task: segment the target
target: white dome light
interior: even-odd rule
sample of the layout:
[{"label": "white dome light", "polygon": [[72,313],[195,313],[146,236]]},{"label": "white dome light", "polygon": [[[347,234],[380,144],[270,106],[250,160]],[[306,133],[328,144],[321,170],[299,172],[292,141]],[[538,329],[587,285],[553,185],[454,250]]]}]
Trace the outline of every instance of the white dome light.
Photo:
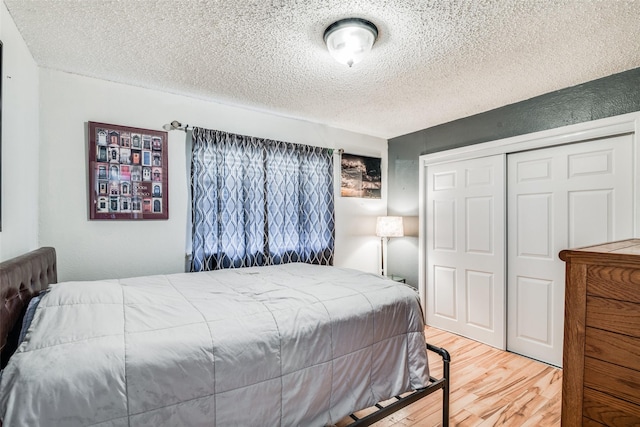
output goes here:
[{"label": "white dome light", "polygon": [[338,62],[346,64],[350,67],[354,64],[360,62],[363,58],[371,49],[377,37],[378,33],[377,27],[369,21],[358,18],[347,18],[336,22],[327,27],[324,33],[324,40],[330,53]]}]

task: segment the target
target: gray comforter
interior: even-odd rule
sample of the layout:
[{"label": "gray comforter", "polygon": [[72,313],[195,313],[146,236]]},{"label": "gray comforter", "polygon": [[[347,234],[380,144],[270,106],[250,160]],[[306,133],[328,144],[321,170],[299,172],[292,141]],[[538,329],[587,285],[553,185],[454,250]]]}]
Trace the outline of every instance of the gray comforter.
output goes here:
[{"label": "gray comforter", "polygon": [[0,418],[6,427],[31,425],[54,426],[227,426],[318,426],[334,423],[350,413],[400,393],[427,385],[428,373],[422,317],[417,295],[409,286],[353,270],[303,264],[291,264],[278,266],[156,276],[106,281],[57,283],[41,301],[24,341],[9,362],[0,381]]}]

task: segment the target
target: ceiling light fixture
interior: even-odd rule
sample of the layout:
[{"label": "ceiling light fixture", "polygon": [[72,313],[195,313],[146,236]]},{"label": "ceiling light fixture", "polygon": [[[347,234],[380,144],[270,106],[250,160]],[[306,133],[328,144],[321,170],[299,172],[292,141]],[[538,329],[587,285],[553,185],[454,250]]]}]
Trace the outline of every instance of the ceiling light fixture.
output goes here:
[{"label": "ceiling light fixture", "polygon": [[350,67],[354,64],[360,62],[363,58],[371,49],[378,35],[377,27],[371,22],[360,18],[346,18],[333,23],[324,31],[324,40],[331,55],[340,63],[346,64]]}]

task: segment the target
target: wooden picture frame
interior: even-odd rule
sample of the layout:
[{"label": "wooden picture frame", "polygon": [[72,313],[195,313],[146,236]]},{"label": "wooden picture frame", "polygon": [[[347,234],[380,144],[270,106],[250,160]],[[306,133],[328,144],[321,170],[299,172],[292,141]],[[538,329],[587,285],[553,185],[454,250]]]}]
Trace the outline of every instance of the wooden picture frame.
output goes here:
[{"label": "wooden picture frame", "polygon": [[89,132],[88,168],[89,176],[89,214],[91,220],[129,220],[168,219],[168,173],[167,132],[95,122],[88,122]]}]

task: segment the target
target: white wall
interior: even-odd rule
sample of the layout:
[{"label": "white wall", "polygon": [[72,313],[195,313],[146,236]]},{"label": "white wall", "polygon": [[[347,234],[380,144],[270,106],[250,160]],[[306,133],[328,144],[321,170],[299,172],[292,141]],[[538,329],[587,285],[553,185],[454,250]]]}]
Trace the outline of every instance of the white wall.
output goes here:
[{"label": "white wall", "polygon": [[0,5],[0,38],[3,43],[2,100],[2,189],[2,232],[0,232],[0,260],[4,260],[36,248],[38,244],[38,193],[39,159],[38,68],[16,27],[3,2]]},{"label": "white wall", "polygon": [[[92,121],[159,130],[173,119],[192,125],[242,134],[332,148],[341,148],[357,154],[381,156],[386,171],[387,140],[353,133],[317,124],[150,90],[44,69],[40,69],[40,133],[41,137],[40,206],[40,245],[52,245],[58,250],[59,280],[76,280],[123,277],[159,273],[180,272],[184,270],[184,257],[187,238],[186,226],[189,213],[187,158],[185,152],[185,132],[169,131],[169,221],[88,221],[87,122]],[[378,241],[374,234],[374,217],[386,211],[386,193],[382,200],[346,199],[339,198],[339,180],[336,180],[336,265],[376,272],[378,261]],[[382,180],[386,185],[386,173]]]}]

